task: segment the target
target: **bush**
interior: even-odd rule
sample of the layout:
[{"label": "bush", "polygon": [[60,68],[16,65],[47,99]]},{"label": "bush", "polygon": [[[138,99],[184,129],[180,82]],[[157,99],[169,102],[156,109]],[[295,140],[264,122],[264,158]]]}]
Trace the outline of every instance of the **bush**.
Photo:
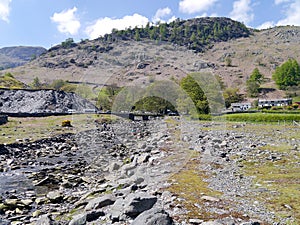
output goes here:
[{"label": "bush", "polygon": [[72,127],[71,122],[70,120],[66,120],[62,121],[62,127]]}]

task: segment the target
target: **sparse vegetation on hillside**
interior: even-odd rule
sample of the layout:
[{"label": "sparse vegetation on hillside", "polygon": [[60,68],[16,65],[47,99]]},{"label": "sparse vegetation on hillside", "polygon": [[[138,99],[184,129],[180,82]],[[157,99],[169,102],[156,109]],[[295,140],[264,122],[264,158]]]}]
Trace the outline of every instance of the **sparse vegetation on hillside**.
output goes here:
[{"label": "sparse vegetation on hillside", "polygon": [[14,77],[11,73],[7,73],[2,76],[0,76],[0,88],[8,88],[15,89],[26,88],[26,85],[20,81],[14,78]]}]

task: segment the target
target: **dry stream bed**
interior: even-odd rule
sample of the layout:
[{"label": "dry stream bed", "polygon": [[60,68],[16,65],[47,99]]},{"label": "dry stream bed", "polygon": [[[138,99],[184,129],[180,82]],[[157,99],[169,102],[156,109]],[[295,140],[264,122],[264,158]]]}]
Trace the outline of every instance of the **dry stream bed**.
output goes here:
[{"label": "dry stream bed", "polygon": [[[269,124],[255,124],[220,122],[207,122],[191,121],[174,117],[144,122],[140,121],[133,122],[90,115],[75,115],[69,117],[26,118],[20,119],[12,118],[8,124],[0,126],[0,141],[1,145],[0,154],[0,224],[82,224],[138,224],[144,214],[160,216],[161,224],[283,224],[295,225],[300,223],[300,128],[296,126]],[[61,122],[67,119],[71,120],[72,128],[61,128]],[[139,200],[143,207],[135,205]]]}]

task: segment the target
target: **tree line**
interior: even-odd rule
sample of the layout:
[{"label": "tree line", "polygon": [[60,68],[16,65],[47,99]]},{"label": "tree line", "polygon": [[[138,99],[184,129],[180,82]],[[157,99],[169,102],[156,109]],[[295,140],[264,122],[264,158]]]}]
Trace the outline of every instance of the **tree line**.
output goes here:
[{"label": "tree line", "polygon": [[111,33],[98,38],[104,41],[128,40],[134,40],[139,41],[147,39],[158,41],[164,41],[173,43],[181,46],[185,46],[197,52],[202,52],[213,44],[214,42],[225,41],[236,38],[245,37],[249,37],[250,32],[244,24],[227,18],[195,18],[197,19],[183,20],[177,19],[170,23],[162,23],[152,24],[148,23],[145,27],[140,28],[136,27],[132,28],[130,27],[124,30],[113,29]]}]

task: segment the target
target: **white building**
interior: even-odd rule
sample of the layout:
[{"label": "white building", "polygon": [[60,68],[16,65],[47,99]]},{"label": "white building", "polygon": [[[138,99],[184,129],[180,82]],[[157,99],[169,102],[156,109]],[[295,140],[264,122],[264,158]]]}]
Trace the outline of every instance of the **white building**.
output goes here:
[{"label": "white building", "polygon": [[258,106],[261,107],[265,107],[280,106],[284,106],[291,105],[292,103],[292,98],[287,98],[285,99],[259,99],[258,102]]},{"label": "white building", "polygon": [[242,111],[246,111],[250,109],[251,107],[251,103],[245,102],[247,103],[231,103],[231,110],[234,112]]}]

